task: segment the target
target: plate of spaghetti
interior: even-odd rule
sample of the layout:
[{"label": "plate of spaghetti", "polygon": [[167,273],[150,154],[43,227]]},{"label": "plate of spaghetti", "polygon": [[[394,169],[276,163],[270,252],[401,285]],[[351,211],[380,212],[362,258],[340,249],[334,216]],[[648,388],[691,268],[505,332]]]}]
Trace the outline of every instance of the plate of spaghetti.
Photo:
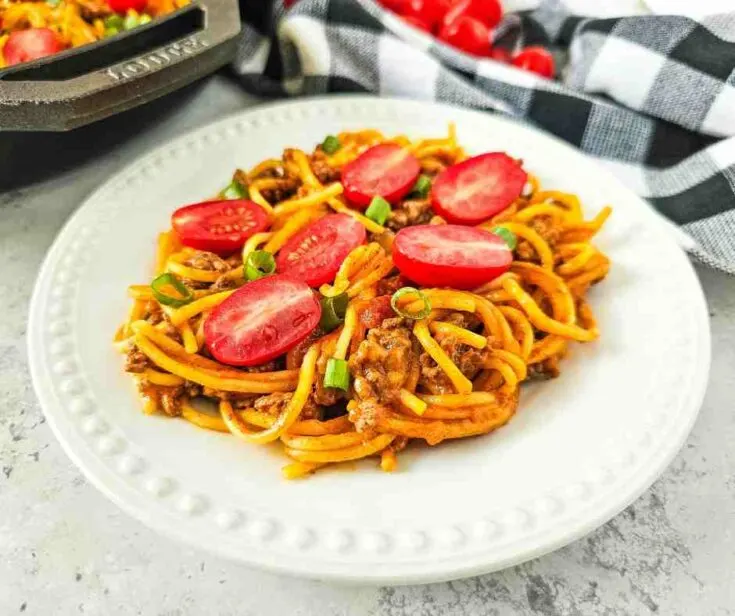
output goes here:
[{"label": "plate of spaghetti", "polygon": [[705,302],[690,264],[653,211],[598,166],[555,139],[504,119],[450,106],[364,97],[338,97],[267,106],[233,116],[160,148],[100,188],[69,222],[50,251],[36,286],[29,324],[30,359],[36,390],[52,427],[71,457],[100,489],[130,513],[169,536],[250,564],[304,576],[367,582],[405,583],[447,579],[487,572],[543,554],[591,531],[628,505],[661,473],[686,438],[701,403],[708,371],[709,337]]}]

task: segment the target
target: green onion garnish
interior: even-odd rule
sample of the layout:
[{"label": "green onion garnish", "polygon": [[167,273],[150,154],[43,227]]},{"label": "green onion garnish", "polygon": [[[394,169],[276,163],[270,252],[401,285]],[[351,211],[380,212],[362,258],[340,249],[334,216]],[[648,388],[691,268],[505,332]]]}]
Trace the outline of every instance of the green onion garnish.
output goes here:
[{"label": "green onion garnish", "polygon": [[[193,292],[175,275],[167,272],[160,275],[151,282],[151,290],[156,300],[163,305],[174,307],[180,307],[189,303],[194,299]],[[172,290],[176,294],[171,294]]]},{"label": "green onion garnish", "polygon": [[46,0],[46,4],[54,8],[58,6],[60,2],[60,0]]},{"label": "green onion garnish", "polygon": [[275,260],[271,253],[263,250],[257,250],[249,253],[245,266],[245,278],[249,281],[253,281],[274,273],[276,268]]},{"label": "green onion garnish", "polygon": [[[428,297],[419,290],[412,287],[402,287],[393,294],[391,298],[391,306],[396,313],[402,317],[417,320],[423,319],[429,315],[431,311],[431,305]],[[412,294],[416,296],[415,301],[423,302],[421,308],[417,311],[409,311],[404,308],[398,306],[398,300],[408,294]],[[409,302],[410,305],[415,302]]]},{"label": "green onion garnish", "polygon": [[140,17],[139,21],[139,25],[143,25],[151,22],[152,21],[152,17],[148,14],[142,14]]},{"label": "green onion garnish", "polygon": [[379,196],[375,196],[372,200],[365,213],[368,218],[380,225],[384,225],[391,212],[390,204],[383,198]]},{"label": "green onion garnish", "polygon": [[117,14],[114,14],[104,19],[103,23],[105,28],[118,30],[122,28],[124,24],[123,17]]},{"label": "green onion garnish", "polygon": [[330,358],[327,363],[324,379],[324,387],[341,389],[348,392],[350,379],[350,375],[347,361],[342,359]]},{"label": "green onion garnish", "polygon": [[322,150],[327,154],[333,154],[337,152],[341,148],[341,144],[338,138],[333,135],[328,135],[324,140],[322,144]]},{"label": "green onion garnish", "polygon": [[501,226],[497,226],[492,229],[492,233],[502,238],[506,243],[511,250],[515,250],[517,243],[517,239],[515,234],[510,230]]},{"label": "green onion garnish", "polygon": [[221,192],[221,196],[226,199],[239,199],[248,197],[248,193],[247,188],[235,180],[234,180]]},{"label": "green onion garnish", "polygon": [[140,24],[140,18],[136,13],[129,12],[125,17],[123,21],[123,30],[130,30],[136,27]]},{"label": "green onion garnish", "polygon": [[320,300],[322,312],[321,311],[320,329],[326,333],[331,332],[343,323],[344,321],[349,299],[345,292],[333,297],[324,297]]},{"label": "green onion garnish", "polygon": [[104,32],[104,36],[106,37],[110,37],[119,34],[119,29],[115,28],[106,28]]},{"label": "green onion garnish", "polygon": [[411,192],[413,194],[422,198],[426,198],[428,195],[432,185],[431,181],[429,177],[425,175],[420,175],[415,184]]}]

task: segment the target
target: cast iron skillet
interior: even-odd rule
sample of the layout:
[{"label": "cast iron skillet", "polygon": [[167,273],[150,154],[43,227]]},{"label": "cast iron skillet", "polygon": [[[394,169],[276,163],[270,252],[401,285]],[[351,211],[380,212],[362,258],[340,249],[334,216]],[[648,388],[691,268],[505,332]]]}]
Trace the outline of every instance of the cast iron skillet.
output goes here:
[{"label": "cast iron skillet", "polygon": [[230,61],[234,55],[237,35],[240,31],[240,20],[237,0],[200,0],[181,10],[120,35],[32,62],[0,70],[0,131],[67,131],[132,108],[180,88],[213,71]]}]

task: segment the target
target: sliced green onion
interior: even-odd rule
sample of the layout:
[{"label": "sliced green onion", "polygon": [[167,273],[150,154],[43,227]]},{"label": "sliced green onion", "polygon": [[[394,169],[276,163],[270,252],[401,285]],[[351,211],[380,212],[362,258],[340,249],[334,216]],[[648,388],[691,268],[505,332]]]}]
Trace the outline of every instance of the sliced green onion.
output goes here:
[{"label": "sliced green onion", "polygon": [[324,386],[330,388],[336,388],[345,391],[349,390],[350,375],[347,361],[342,359],[330,358],[327,363],[324,379]]},{"label": "sliced green onion", "polygon": [[[166,272],[160,275],[151,282],[151,290],[156,300],[163,305],[174,307],[180,307],[189,303],[194,299],[194,294],[178,277],[171,273]],[[178,295],[172,295],[167,287],[175,291]]]},{"label": "sliced green onion", "polygon": [[104,19],[103,23],[105,28],[118,30],[124,27],[124,21],[123,17],[117,14],[114,14]]},{"label": "sliced green onion", "polygon": [[390,204],[383,198],[379,196],[375,196],[372,200],[365,213],[368,218],[380,225],[384,225],[391,212]]},{"label": "sliced green onion", "polygon": [[245,266],[245,276],[248,281],[253,281],[274,273],[276,268],[275,260],[271,253],[263,250],[257,250],[249,253]]},{"label": "sliced green onion", "polygon": [[115,28],[106,28],[104,32],[104,36],[106,37],[110,37],[119,34],[119,29]]},{"label": "sliced green onion", "polygon": [[497,226],[492,229],[492,233],[502,238],[506,243],[511,250],[515,250],[517,243],[517,239],[515,234],[510,230],[501,226]]},{"label": "sliced green onion", "polygon": [[333,135],[328,135],[324,140],[322,144],[322,150],[327,154],[333,154],[337,152],[341,148],[341,144],[338,138]]},{"label": "sliced green onion", "polygon": [[152,17],[148,14],[142,14],[139,21],[139,25],[143,25],[151,22],[152,21]]},{"label": "sliced green onion", "polygon": [[60,2],[60,0],[46,0],[46,4],[54,8],[58,6]]},{"label": "sliced green onion", "polygon": [[136,28],[140,23],[140,18],[136,13],[129,12],[125,17],[123,23],[123,30],[130,30]]},{"label": "sliced green onion", "polygon": [[349,299],[345,292],[333,297],[324,297],[320,300],[322,312],[321,311],[320,329],[326,333],[331,332],[343,323],[344,321]]},{"label": "sliced green onion", "polygon": [[239,199],[248,197],[248,193],[247,188],[235,180],[234,180],[221,192],[221,196],[226,199]]},{"label": "sliced green onion", "polygon": [[[417,320],[425,318],[431,313],[431,305],[428,297],[419,290],[412,287],[402,287],[393,294],[391,298],[391,306],[396,313],[402,317]],[[411,312],[403,308],[398,306],[398,300],[408,294],[412,294],[416,296],[415,301],[420,301],[424,304],[418,312]]]},{"label": "sliced green onion", "polygon": [[428,176],[424,175],[420,175],[415,184],[411,192],[415,195],[419,196],[422,198],[426,198],[428,195],[432,185],[431,180]]}]

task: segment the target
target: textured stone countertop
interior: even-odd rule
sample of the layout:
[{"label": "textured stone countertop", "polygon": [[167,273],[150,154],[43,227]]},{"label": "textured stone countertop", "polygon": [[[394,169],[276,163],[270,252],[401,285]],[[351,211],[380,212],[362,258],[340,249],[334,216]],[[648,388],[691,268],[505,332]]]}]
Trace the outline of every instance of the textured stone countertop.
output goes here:
[{"label": "textured stone countertop", "polygon": [[11,158],[26,157],[14,173],[19,178],[24,166],[48,156],[68,165],[67,170],[0,194],[0,538],[0,614],[67,615],[76,614],[170,616],[197,615],[309,616],[610,615],[656,614],[694,616],[735,614],[735,279],[701,268],[697,269],[709,302],[713,340],[713,365],[705,403],[687,443],[660,480],[634,504],[603,527],[564,549],[514,568],[478,578],[419,587],[359,588],[291,579],[255,571],[174,543],[126,515],[87,482],[57,444],[35,399],[28,372],[25,342],[26,315],[32,286],[43,257],[63,223],[91,191],[125,165],[169,138],[254,102],[220,75],[159,105],[153,116],[137,113],[80,133],[62,147],[32,136],[14,147],[0,134],[0,181]]}]

